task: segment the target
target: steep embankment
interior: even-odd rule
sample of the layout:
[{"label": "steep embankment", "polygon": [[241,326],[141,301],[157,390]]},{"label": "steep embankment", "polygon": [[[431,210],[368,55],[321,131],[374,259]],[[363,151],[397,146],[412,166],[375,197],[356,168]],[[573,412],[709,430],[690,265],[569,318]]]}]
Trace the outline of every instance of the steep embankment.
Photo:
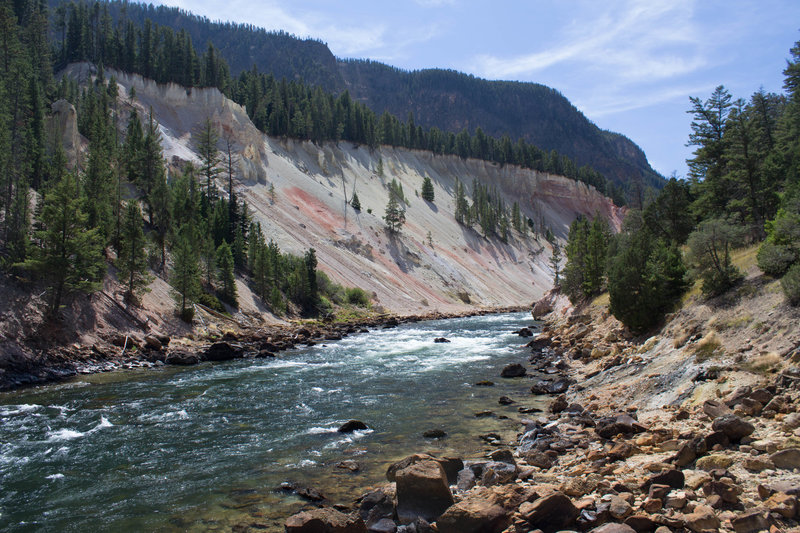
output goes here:
[{"label": "steep embankment", "polygon": [[[508,166],[387,147],[374,150],[346,143],[317,145],[306,142],[265,137],[253,126],[243,109],[213,89],[187,89],[174,85],[159,85],[135,75],[111,72],[120,84],[122,98],[129,101],[130,88],[135,88],[134,106],[143,111],[151,109],[163,133],[165,155],[177,170],[182,161],[195,160],[193,134],[207,116],[231,141],[239,163],[235,178],[237,194],[246,199],[268,238],[274,239],[284,251],[299,253],[311,246],[316,249],[320,265],[335,281],[374,292],[376,303],[395,313],[462,310],[466,305],[499,306],[529,302],[541,296],[552,282],[548,265],[549,247],[542,238],[512,233],[508,243],[485,238],[477,231],[458,224],[454,217],[454,186],[457,178],[469,188],[474,180],[496,188],[508,207],[517,200],[524,215],[564,236],[568,224],[579,214],[593,216],[597,211],[619,225],[620,211],[594,189],[564,178]],[[386,233],[382,219],[392,178],[402,184],[407,200],[405,225],[397,237]],[[433,180],[436,200],[430,204],[418,196],[425,175]],[[356,190],[363,208],[359,213],[345,203]],[[377,172],[382,163],[383,175]]]}]

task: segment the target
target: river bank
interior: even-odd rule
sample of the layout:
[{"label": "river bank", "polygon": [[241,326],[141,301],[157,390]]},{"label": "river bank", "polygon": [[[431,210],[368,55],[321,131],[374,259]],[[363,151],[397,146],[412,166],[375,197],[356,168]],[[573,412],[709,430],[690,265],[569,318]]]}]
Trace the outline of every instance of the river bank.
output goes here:
[{"label": "river bank", "polygon": [[400,324],[448,318],[459,318],[525,310],[528,306],[511,306],[498,308],[479,308],[447,313],[436,312],[403,315],[379,314],[338,321],[303,320],[258,327],[243,326],[222,316],[208,315],[207,319],[218,319],[199,334],[189,329],[184,335],[175,337],[149,332],[145,329],[140,333],[125,335],[114,332],[93,337],[91,343],[75,342],[60,346],[56,340],[48,344],[45,332],[36,344],[22,346],[4,346],[6,352],[0,361],[0,391],[8,391],[24,387],[57,382],[77,376],[123,369],[152,368],[166,364],[191,365],[206,361],[221,361],[234,359],[274,357],[276,353],[302,345],[308,346],[324,342],[332,342],[354,334],[365,333],[371,328],[395,327]]},{"label": "river bank", "polygon": [[[286,532],[312,532],[321,524],[336,532],[464,533],[477,532],[506,533],[572,531],[613,532],[799,532],[797,499],[800,494],[800,380],[797,311],[772,301],[773,290],[761,283],[741,288],[748,296],[724,302],[693,302],[671,318],[656,336],[636,339],[599,304],[575,309],[556,296],[539,306],[545,320],[541,335],[531,342],[531,364],[524,369],[546,374],[531,381],[532,391],[551,397],[548,413],[523,420],[515,447],[498,446],[484,457],[469,459],[415,454],[389,468],[387,483],[366,494],[349,507],[307,510],[286,520]],[[741,319],[748,314],[765,317],[757,326]]]}]

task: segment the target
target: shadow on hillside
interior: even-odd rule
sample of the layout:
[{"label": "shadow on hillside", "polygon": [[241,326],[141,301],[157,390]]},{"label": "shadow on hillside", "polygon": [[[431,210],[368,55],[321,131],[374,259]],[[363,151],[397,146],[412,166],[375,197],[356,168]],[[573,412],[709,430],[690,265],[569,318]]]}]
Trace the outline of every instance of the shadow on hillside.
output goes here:
[{"label": "shadow on hillside", "polygon": [[399,234],[391,232],[387,229],[384,229],[388,238],[388,247],[390,255],[402,272],[407,274],[412,270],[414,266],[407,258],[408,249],[407,248],[400,238]]}]

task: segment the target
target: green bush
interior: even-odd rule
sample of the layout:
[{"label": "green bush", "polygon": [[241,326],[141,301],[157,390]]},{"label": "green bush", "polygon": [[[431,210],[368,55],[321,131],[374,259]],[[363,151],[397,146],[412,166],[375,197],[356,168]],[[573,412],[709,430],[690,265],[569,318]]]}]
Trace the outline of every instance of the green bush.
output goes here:
[{"label": "green bush", "polygon": [[346,298],[348,303],[359,306],[364,307],[368,306],[370,302],[370,298],[366,291],[362,289],[357,287],[351,288],[346,288]]},{"label": "green bush", "polygon": [[219,299],[215,295],[205,292],[201,292],[197,302],[217,312],[222,313],[227,312],[224,306]]},{"label": "green bush", "polygon": [[193,306],[190,306],[183,309],[179,314],[181,320],[190,324],[193,320],[195,312]]},{"label": "green bush", "polygon": [[784,245],[777,244],[767,241],[760,246],[757,256],[758,267],[765,273],[774,277],[779,277],[786,273],[790,266],[796,260],[796,256],[790,248]]},{"label": "green bush", "polygon": [[790,268],[781,280],[781,286],[787,298],[792,305],[800,305],[800,264],[795,264]]}]

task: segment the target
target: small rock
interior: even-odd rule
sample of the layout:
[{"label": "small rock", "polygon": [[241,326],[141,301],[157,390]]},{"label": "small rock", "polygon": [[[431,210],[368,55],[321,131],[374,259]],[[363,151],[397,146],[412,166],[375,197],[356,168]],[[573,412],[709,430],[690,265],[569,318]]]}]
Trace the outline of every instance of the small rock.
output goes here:
[{"label": "small rock", "polygon": [[475,386],[489,387],[487,386],[494,386],[494,383],[490,381],[486,380],[482,380],[482,381],[477,382],[476,381]]},{"label": "small rock", "polygon": [[360,465],[356,461],[350,460],[343,460],[335,464],[336,468],[348,470],[352,472],[356,472],[360,470]]},{"label": "small rock", "polygon": [[621,520],[623,519],[633,512],[630,504],[619,496],[612,496],[609,503],[609,513],[614,519]]},{"label": "small rock", "polygon": [[440,429],[431,429],[433,430],[428,430],[423,433],[423,438],[434,439],[438,439],[443,438],[447,436],[446,432]]},{"label": "small rock", "polygon": [[742,466],[746,469],[753,472],[760,472],[767,469],[775,469],[775,464],[771,460],[762,458],[757,456],[755,457],[749,457],[744,459]]},{"label": "small rock", "polygon": [[797,515],[798,502],[796,497],[781,493],[777,493],[769,497],[769,498],[765,503],[766,507],[772,512],[778,513],[785,518],[792,519]]},{"label": "small rock", "polygon": [[549,407],[550,412],[557,414],[562,412],[567,409],[568,405],[566,398],[564,394],[560,395],[552,401]]},{"label": "small rock", "polygon": [[516,402],[507,396],[501,396],[498,402],[501,405],[510,405]]},{"label": "small rock", "polygon": [[450,340],[443,337],[439,337],[434,339],[434,343],[448,343],[452,342]]},{"label": "small rock", "polygon": [[593,529],[588,533],[636,533],[637,530],[626,524],[612,523],[608,523]]},{"label": "small rock", "polygon": [[565,528],[574,522],[580,514],[578,510],[567,496],[559,492],[555,492],[547,496],[538,499],[532,503],[526,502],[519,507],[519,512],[523,519],[527,521],[531,526],[544,530],[557,530]]}]

